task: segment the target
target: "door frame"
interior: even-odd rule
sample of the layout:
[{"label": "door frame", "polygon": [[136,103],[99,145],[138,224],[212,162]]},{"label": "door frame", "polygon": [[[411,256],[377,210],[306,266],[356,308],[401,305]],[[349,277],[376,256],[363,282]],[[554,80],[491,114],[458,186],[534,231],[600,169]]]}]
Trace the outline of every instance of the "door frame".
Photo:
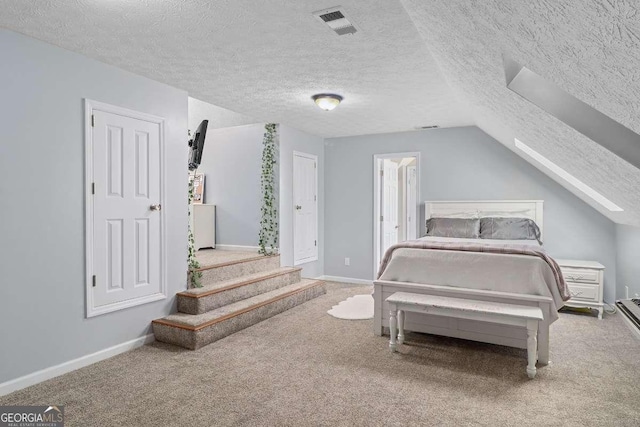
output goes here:
[{"label": "door frame", "polygon": [[[414,186],[418,184],[417,165],[413,166],[408,166],[404,166],[405,182],[405,189],[407,190],[409,187],[409,170],[411,169],[416,171],[416,182]],[[409,222],[409,198],[407,197],[404,202],[405,204],[405,223],[408,224]],[[418,224],[418,218],[413,214],[414,223]],[[405,239],[408,239],[407,230],[408,232],[408,227],[405,227]],[[416,226],[416,238],[418,235],[419,230]],[[407,196],[410,192],[406,191]],[[418,203],[418,199],[416,199],[415,202]],[[416,196],[420,196],[417,193]]]},{"label": "door frame", "polygon": [[[392,159],[412,157],[416,157],[416,200],[420,200],[420,158],[420,152],[402,152],[398,153],[373,154],[373,258],[372,262],[373,268],[373,279],[377,280],[378,267],[381,261],[380,251],[381,243],[380,221],[381,211],[380,182],[380,167],[383,159]],[[420,221],[416,221],[416,236],[419,236],[419,231]],[[419,209],[416,205],[416,214],[419,215]]]},{"label": "door frame", "polygon": [[[119,310],[167,298],[167,263],[165,210],[166,206],[166,183],[165,128],[165,119],[160,117],[85,98],[84,102],[85,154],[84,174],[85,196],[85,286],[86,319]],[[93,274],[94,256],[93,252],[94,206],[92,189],[94,180],[93,175],[93,132],[92,117],[95,110],[145,121],[159,125],[160,153],[160,203],[164,209],[159,211],[160,217],[160,292],[155,294],[109,304],[98,308],[94,307],[93,294]]]},{"label": "door frame", "polygon": [[316,261],[319,259],[319,226],[318,195],[318,156],[308,153],[297,151],[293,151],[292,158],[292,202],[291,209],[295,211],[295,175],[293,169],[295,166],[295,160],[296,156],[313,160],[315,165],[314,171],[315,175],[315,231],[316,249],[314,257],[306,258],[300,260],[296,260],[295,246],[296,232],[296,225],[295,212],[293,212],[293,219],[292,223],[293,235],[292,245],[293,261],[294,266]]}]

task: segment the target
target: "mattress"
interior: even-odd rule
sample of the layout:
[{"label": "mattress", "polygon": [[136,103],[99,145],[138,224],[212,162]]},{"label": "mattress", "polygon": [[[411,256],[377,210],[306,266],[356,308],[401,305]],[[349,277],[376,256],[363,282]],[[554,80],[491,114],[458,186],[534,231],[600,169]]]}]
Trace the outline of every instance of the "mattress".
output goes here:
[{"label": "mattress", "polygon": [[[563,304],[562,291],[552,268],[544,258],[534,256],[517,254],[398,247],[393,249],[387,264],[378,280],[416,283],[534,295],[551,297],[553,301],[551,322],[558,318],[557,311]],[[417,240],[425,242],[486,245],[502,248],[512,245],[523,245],[544,253],[544,249],[537,241],[531,240],[511,241],[507,240],[470,239],[434,237],[425,237]]]}]

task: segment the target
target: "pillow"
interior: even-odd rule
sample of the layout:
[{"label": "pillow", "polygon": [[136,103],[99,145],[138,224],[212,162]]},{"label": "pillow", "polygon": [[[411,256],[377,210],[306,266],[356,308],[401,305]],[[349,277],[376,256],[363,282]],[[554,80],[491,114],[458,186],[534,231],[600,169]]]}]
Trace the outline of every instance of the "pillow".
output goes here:
[{"label": "pillow", "polygon": [[480,233],[480,221],[476,218],[431,218],[427,220],[427,236],[442,237],[467,238],[478,238]]},{"label": "pillow", "polygon": [[485,239],[512,240],[536,240],[541,244],[540,235],[540,231],[537,225],[533,220],[525,218],[510,218],[486,217],[480,219],[480,238]]}]

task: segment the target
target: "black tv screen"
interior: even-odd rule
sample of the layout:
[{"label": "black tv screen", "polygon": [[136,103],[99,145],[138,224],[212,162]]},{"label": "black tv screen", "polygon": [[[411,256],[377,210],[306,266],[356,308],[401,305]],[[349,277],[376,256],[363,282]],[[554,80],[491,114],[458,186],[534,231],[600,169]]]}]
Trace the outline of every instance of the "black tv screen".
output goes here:
[{"label": "black tv screen", "polygon": [[196,170],[200,164],[202,156],[205,140],[208,123],[208,120],[203,120],[197,128],[193,137],[189,142],[190,152],[189,158],[189,162],[188,166],[190,171]]}]

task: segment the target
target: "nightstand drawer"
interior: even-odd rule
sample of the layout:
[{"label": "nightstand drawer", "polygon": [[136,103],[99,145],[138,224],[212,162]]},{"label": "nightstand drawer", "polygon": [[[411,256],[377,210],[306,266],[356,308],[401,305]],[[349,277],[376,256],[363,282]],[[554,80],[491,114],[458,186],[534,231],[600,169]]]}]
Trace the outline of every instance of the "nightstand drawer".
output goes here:
[{"label": "nightstand drawer", "polygon": [[571,282],[567,282],[571,296],[571,300],[582,301],[592,301],[599,302],[599,285],[590,285],[578,283]]},{"label": "nightstand drawer", "polygon": [[562,267],[561,270],[566,282],[577,282],[598,284],[600,281],[600,277],[599,271],[596,270],[578,269]]}]

